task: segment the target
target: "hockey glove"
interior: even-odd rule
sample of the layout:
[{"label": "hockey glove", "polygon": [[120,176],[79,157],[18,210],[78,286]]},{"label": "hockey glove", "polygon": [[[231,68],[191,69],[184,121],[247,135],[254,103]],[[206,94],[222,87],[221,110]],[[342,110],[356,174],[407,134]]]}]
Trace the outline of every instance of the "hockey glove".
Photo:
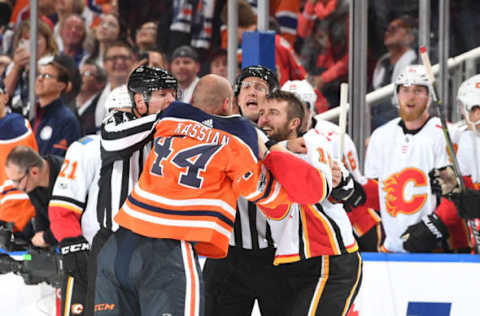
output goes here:
[{"label": "hockey glove", "polygon": [[400,236],[404,240],[403,245],[404,249],[409,252],[430,252],[435,249],[441,240],[448,238],[448,231],[445,225],[435,213],[425,216],[419,223],[409,226],[405,232]]},{"label": "hockey glove", "polygon": [[59,243],[58,247],[58,251],[62,256],[63,268],[66,274],[85,281],[86,282],[87,278],[87,274],[88,256],[90,247],[86,239],[82,236],[71,238],[65,238]]},{"label": "hockey glove", "polygon": [[343,203],[347,211],[351,211],[351,208],[357,207],[365,203],[366,199],[366,195],[364,190],[362,186],[357,182],[353,178],[348,172],[345,175],[342,169],[342,180],[339,185],[332,190],[331,197],[337,201]]},{"label": "hockey glove", "polygon": [[432,191],[432,193],[442,195],[444,196],[450,193],[460,192],[460,185],[458,181],[452,166],[447,166],[437,169],[432,169],[429,173],[430,182]]},{"label": "hockey glove", "polygon": [[454,203],[457,209],[459,216],[466,219],[471,219],[480,218],[480,191],[468,189],[466,191],[458,193],[453,193],[448,196]]}]

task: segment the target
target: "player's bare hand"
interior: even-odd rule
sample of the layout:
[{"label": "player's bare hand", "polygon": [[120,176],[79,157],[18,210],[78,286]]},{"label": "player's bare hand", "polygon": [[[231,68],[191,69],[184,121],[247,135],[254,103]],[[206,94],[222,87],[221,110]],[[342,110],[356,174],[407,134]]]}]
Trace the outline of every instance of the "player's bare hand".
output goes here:
[{"label": "player's bare hand", "polygon": [[43,248],[48,246],[44,239],[44,231],[40,231],[36,233],[35,233],[31,240],[31,241],[34,246]]},{"label": "player's bare hand", "polygon": [[307,150],[304,138],[303,137],[299,137],[291,140],[288,140],[287,145],[287,149],[292,152],[297,153],[307,153]]},{"label": "player's bare hand", "polygon": [[342,174],[341,169],[339,163],[335,160],[334,159],[332,166],[332,184],[334,188],[338,186],[341,182],[342,178]]}]

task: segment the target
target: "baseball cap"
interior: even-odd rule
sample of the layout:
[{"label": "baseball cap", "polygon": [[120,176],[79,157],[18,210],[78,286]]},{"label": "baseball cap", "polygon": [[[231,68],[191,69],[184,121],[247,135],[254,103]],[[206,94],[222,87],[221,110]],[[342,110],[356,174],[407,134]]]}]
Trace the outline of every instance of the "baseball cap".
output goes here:
[{"label": "baseball cap", "polygon": [[171,58],[172,61],[177,58],[180,57],[187,57],[192,59],[197,62],[199,62],[199,58],[197,53],[193,47],[186,45],[176,48],[173,52]]}]

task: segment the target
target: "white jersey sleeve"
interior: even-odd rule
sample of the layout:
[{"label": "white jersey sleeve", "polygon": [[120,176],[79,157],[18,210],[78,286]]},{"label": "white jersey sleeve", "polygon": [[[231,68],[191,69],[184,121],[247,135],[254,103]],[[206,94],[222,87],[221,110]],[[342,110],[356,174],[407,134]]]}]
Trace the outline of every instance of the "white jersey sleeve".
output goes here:
[{"label": "white jersey sleeve", "polygon": [[100,137],[97,135],[88,135],[77,141],[72,144],[67,151],[65,159],[54,186],[51,200],[48,206],[55,208],[64,210],[64,212],[74,212],[81,217],[81,227],[83,236],[90,242],[99,228],[97,217],[96,208],[98,192],[98,181],[100,173],[101,162],[100,153]]},{"label": "white jersey sleeve", "polygon": [[351,173],[355,180],[363,184],[365,180],[359,168],[359,163],[357,150],[355,145],[353,141],[350,136],[346,133],[344,134],[343,157],[339,158],[340,152],[340,138],[341,132],[339,126],[330,122],[322,120],[318,120],[315,129],[325,136],[327,140],[331,143],[332,158],[341,160],[346,168]]},{"label": "white jersey sleeve", "polygon": [[468,130],[463,132],[459,138],[457,157],[459,165],[460,171],[463,175],[467,176],[471,176],[473,183],[480,183],[480,135]]},{"label": "white jersey sleeve", "polygon": [[382,148],[381,138],[379,137],[382,133],[383,126],[374,131],[370,137],[368,145],[366,152],[365,160],[364,173],[365,177],[372,179],[376,179],[380,178],[383,169],[382,156],[383,151]]},{"label": "white jersey sleeve", "polygon": [[309,130],[303,137],[305,141],[307,150],[307,154],[301,157],[308,162],[314,167],[320,171],[324,176],[327,182],[328,188],[332,189],[332,174],[331,167],[332,161],[331,146],[329,142],[320,134],[314,130]]},{"label": "white jersey sleeve", "polygon": [[100,155],[99,136],[95,135],[89,135],[73,143],[67,151],[65,159],[53,189],[53,198],[72,202],[71,207],[80,213],[83,212],[83,208],[88,192],[96,173],[99,169]]}]

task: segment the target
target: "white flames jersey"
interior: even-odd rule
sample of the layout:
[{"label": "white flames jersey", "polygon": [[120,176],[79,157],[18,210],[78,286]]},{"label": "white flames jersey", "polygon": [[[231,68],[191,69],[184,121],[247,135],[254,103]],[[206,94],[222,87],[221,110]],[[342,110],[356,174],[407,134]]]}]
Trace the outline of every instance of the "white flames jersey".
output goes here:
[{"label": "white flames jersey", "polygon": [[[326,199],[320,203],[313,205],[300,205],[295,203],[291,205],[287,212],[281,214],[281,218],[268,218],[276,248],[274,264],[288,263],[324,255],[337,255],[354,252],[358,249],[349,219],[341,204],[332,204]],[[307,155],[298,155],[315,167],[328,178],[328,184],[331,189],[331,170],[328,162],[331,158],[330,143],[315,130],[311,130],[304,136],[307,148]]]},{"label": "white flames jersey", "polygon": [[365,177],[373,179],[378,179],[381,216],[386,235],[383,247],[385,251],[398,252],[404,251],[400,235],[406,230],[408,226],[419,222],[422,217],[433,212],[436,206],[436,202],[431,190],[428,173],[434,168],[440,168],[450,164],[446,148],[446,143],[442,132],[440,120],[434,116],[415,134],[405,134],[402,128],[399,124],[400,118],[395,119],[380,127],[373,132],[367,149],[365,165]]},{"label": "white flames jersey", "polygon": [[325,120],[317,120],[317,124],[315,126],[315,130],[316,130],[326,137],[326,139],[330,142],[332,149],[332,158],[340,160],[344,163],[345,166],[350,172],[357,182],[364,184],[366,180],[361,173],[359,166],[358,154],[354,143],[349,135],[345,133],[344,140],[344,144],[343,157],[340,158],[340,130],[339,126],[335,124]]},{"label": "white flames jersey", "polygon": [[458,145],[457,158],[459,165],[460,171],[462,175],[471,176],[475,189],[480,190],[480,133],[467,130],[461,134]]},{"label": "white flames jersey", "polygon": [[98,181],[100,174],[101,161],[100,154],[100,136],[96,135],[89,135],[73,143],[67,151],[63,167],[60,173],[65,176],[57,178],[53,191],[53,197],[50,206],[55,205],[62,205],[62,207],[81,215],[81,222],[82,234],[90,244],[94,236],[99,229],[99,225],[97,219],[97,209]]}]

